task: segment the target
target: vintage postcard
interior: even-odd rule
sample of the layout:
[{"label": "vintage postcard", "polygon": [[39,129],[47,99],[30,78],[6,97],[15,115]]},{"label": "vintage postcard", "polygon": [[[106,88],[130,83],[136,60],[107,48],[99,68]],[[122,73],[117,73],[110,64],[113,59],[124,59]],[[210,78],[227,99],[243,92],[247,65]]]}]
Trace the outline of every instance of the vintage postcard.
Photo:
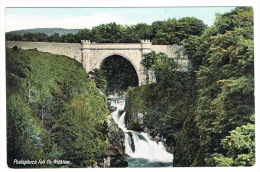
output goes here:
[{"label": "vintage postcard", "polygon": [[172,169],[184,167],[225,167],[259,169],[256,157],[256,127],[257,119],[255,86],[256,55],[255,51],[256,19],[256,2],[227,5],[192,6],[167,4],[139,5],[115,5],[101,4],[74,6],[17,6],[3,1],[4,27],[3,36],[4,66],[4,100],[5,114],[3,139],[6,147],[3,152],[3,166],[5,170],[20,169],[54,169],[74,168],[78,170],[88,168],[153,168]]}]

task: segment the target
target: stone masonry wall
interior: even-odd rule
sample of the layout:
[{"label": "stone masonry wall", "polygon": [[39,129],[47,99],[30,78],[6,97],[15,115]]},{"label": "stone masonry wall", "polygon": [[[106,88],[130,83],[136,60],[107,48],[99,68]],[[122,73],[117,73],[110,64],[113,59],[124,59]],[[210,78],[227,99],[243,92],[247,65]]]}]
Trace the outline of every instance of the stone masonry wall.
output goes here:
[{"label": "stone masonry wall", "polygon": [[162,52],[169,56],[169,57],[176,58],[177,56],[176,52],[182,48],[181,46],[175,45],[151,45],[151,49],[154,51],[158,52]]},{"label": "stone masonry wall", "polygon": [[[47,52],[54,54],[61,55],[65,55],[74,59],[81,62],[82,55],[81,51],[82,45],[79,43],[64,43],[44,42],[33,42],[13,41],[7,41],[6,44],[7,48],[12,48],[15,46],[17,46],[22,49],[33,49],[37,47],[38,51]],[[180,49],[181,47],[182,46],[172,45],[151,45],[151,50],[158,52],[162,52],[168,55],[169,57],[176,58],[176,51]],[[97,48],[101,46],[103,50],[103,48],[108,48],[108,49],[116,46],[120,46],[117,48],[122,50],[127,49],[131,51],[131,48],[136,48],[142,45],[140,44],[117,44],[119,45],[114,44],[97,44],[95,45],[91,45],[96,48]],[[91,50],[94,51],[96,50]]]},{"label": "stone masonry wall", "polygon": [[35,49],[35,48],[39,51],[53,53],[51,54],[63,55],[67,56],[81,62],[82,52],[81,54],[81,49],[82,45],[78,43],[63,43],[45,42],[32,42],[14,41],[7,41],[6,43],[6,47],[8,48],[12,48],[15,46],[16,46],[22,49]]},{"label": "stone masonry wall", "polygon": [[[139,80],[139,85],[156,82],[154,75],[151,71],[148,74],[144,73],[144,68],[140,63],[142,59],[143,54],[151,52],[151,50],[158,52],[162,52],[166,54],[173,59],[178,57],[176,52],[181,48],[181,46],[173,45],[154,45],[148,40],[141,40],[141,43],[131,43],[133,44],[125,43],[107,43],[103,44],[97,43],[97,44],[82,40],[81,44],[79,43],[65,43],[43,42],[34,42],[12,41],[6,41],[6,48],[12,48],[16,46],[22,49],[37,49],[38,51],[47,52],[54,54],[67,56],[76,60],[83,64],[87,71],[90,71],[95,68],[100,68],[101,64],[103,63],[104,59],[112,55],[120,55],[130,61],[136,70]],[[183,69],[187,69],[188,62],[187,58],[182,58],[180,63],[181,63]]]}]

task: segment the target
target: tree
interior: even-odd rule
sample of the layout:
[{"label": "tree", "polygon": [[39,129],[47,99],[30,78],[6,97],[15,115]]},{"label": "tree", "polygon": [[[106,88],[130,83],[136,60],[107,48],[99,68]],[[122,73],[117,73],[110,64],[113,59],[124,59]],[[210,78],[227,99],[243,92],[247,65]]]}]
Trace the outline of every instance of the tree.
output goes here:
[{"label": "tree", "polygon": [[123,36],[123,26],[119,25],[118,25],[114,22],[115,23],[103,24],[92,28],[91,33],[91,37],[93,42],[102,43],[115,43],[122,42],[119,40],[122,40]]},{"label": "tree", "polygon": [[180,40],[179,39],[175,34],[177,26],[178,21],[175,19],[169,19],[163,23],[161,27],[157,32],[153,40],[151,41],[155,44],[165,45],[178,44]]},{"label": "tree", "polygon": [[48,38],[48,35],[44,33],[38,33],[40,32],[36,33],[35,34],[35,41],[38,42],[47,42]]},{"label": "tree", "polygon": [[[139,93],[130,92],[132,97],[130,102],[132,107],[129,112],[134,112],[139,108],[144,115],[144,124],[153,130],[153,135],[160,134],[167,138],[171,138],[169,142],[173,143],[175,151],[174,166],[237,166],[244,165],[249,166],[254,163],[254,148],[253,129],[252,125],[247,125],[250,121],[250,114],[254,114],[254,59],[252,8],[238,8],[233,11],[220,16],[214,26],[208,28],[202,33],[199,26],[197,31],[198,35],[185,35],[186,32],[190,32],[189,27],[186,27],[187,19],[180,21],[168,20],[157,34],[161,34],[161,37],[155,37],[154,41],[162,40],[166,42],[170,40],[168,36],[174,36],[165,34],[167,28],[171,31],[175,30],[174,34],[178,35],[175,41],[183,39],[184,51],[191,63],[188,73],[183,73],[175,71],[178,67],[174,62],[165,58],[157,58],[156,53],[152,53],[143,59],[143,65],[154,70],[157,78],[159,78],[157,83],[150,86],[145,86],[135,91]],[[237,150],[238,146],[244,149]],[[245,145],[253,145],[250,148]],[[225,21],[223,26],[221,20]],[[156,99],[160,102],[156,104]],[[230,141],[234,145],[229,145]],[[192,24],[193,19],[189,20]],[[172,25],[172,28],[166,27]],[[252,134],[248,134],[250,130]],[[239,137],[239,141],[235,139]],[[224,31],[224,28],[229,29]]]},{"label": "tree", "polygon": [[75,35],[76,38],[74,39],[78,40],[76,41],[80,43],[82,39],[83,40],[92,40],[91,34],[91,30],[90,30],[86,28],[81,30]]},{"label": "tree", "polygon": [[162,53],[157,53],[152,51],[151,53],[145,54],[143,58],[141,63],[146,69],[153,70],[156,76],[157,83],[152,84],[148,85],[144,85],[140,87],[130,89],[127,93],[126,121],[129,121],[134,114],[139,113],[144,114],[143,121],[144,127],[148,127],[150,129],[152,138],[159,135],[166,139],[166,143],[169,147],[173,148],[181,137],[180,132],[183,128],[183,124],[186,119],[193,111],[193,106],[190,92],[189,88],[190,84],[190,74],[179,69],[178,61],[175,59],[167,57],[167,55]]},{"label": "tree", "polygon": [[[160,22],[156,22],[152,24],[153,30],[153,36],[154,34],[152,41],[154,44],[158,44],[163,45],[161,44],[169,45],[176,44],[181,45],[183,40],[186,39],[191,36],[200,36],[206,28],[206,26],[202,21],[197,19],[193,17],[185,17],[179,20],[175,19],[168,19],[168,20],[161,23]],[[160,24],[161,26],[158,25]]]},{"label": "tree", "polygon": [[48,37],[48,41],[51,42],[60,42],[61,40],[60,34],[58,33],[54,33],[54,34]]},{"label": "tree", "polygon": [[24,36],[19,34],[9,33],[4,34],[6,35],[6,41],[23,41],[24,40]]},{"label": "tree", "polygon": [[156,35],[156,34],[161,28],[165,21],[156,21],[152,23],[151,26],[152,34],[151,38],[154,39]]},{"label": "tree", "polygon": [[[105,123],[109,112],[105,96],[101,94],[81,64],[75,60],[64,56],[59,56],[33,50],[19,50],[7,49],[7,91],[8,143],[8,163],[10,167],[19,168],[38,167],[39,166],[18,165],[13,165],[14,159],[27,159],[32,160],[47,159],[54,160],[59,159],[64,160],[68,160],[72,163],[61,167],[84,167],[92,165],[105,155],[108,143]],[[45,164],[39,167],[58,167],[55,164],[51,165]]]},{"label": "tree", "polygon": [[[210,37],[209,41],[207,42],[202,39],[202,44],[209,44],[210,46],[201,61],[197,75],[198,96],[196,100],[196,116],[195,120],[199,129],[201,150],[196,161],[200,161],[201,165],[207,165],[202,162],[210,156],[213,156],[222,151],[220,140],[227,136],[229,132],[237,127],[249,122],[249,118],[248,114],[254,114],[254,82],[253,77],[254,73],[253,52],[253,36],[252,38],[253,25],[247,25],[243,28],[233,28],[233,23],[231,23],[229,29],[224,32],[216,25],[216,30],[220,29],[218,32],[224,34],[215,34],[215,31]],[[227,19],[229,15],[236,18],[240,18],[251,11],[245,7],[244,12],[238,13],[234,16],[233,13],[239,9],[223,15],[223,19]],[[244,22],[250,22],[251,18],[244,18]],[[247,34],[244,32],[249,30],[252,30]],[[242,23],[241,26],[245,26]]]},{"label": "tree", "polygon": [[60,39],[61,39],[61,42],[70,43],[76,43],[77,42],[76,37],[76,36],[70,33],[68,34],[62,35]]},{"label": "tree", "polygon": [[106,82],[105,76],[102,70],[95,68],[94,70],[89,72],[89,73],[91,76],[91,77],[94,81],[97,87],[98,88],[104,93],[106,92],[107,88],[107,80]]},{"label": "tree", "polygon": [[183,40],[189,37],[190,36],[198,36],[202,35],[203,31],[206,29],[206,25],[202,22],[204,21],[198,19],[194,17],[185,17],[179,20],[178,21],[178,26],[177,33],[176,33],[180,39],[181,40]]},{"label": "tree", "polygon": [[217,28],[220,34],[224,34],[227,31],[231,31],[236,29],[237,28],[243,28],[244,30],[250,32],[246,34],[250,37],[252,33],[252,29],[249,29],[252,27],[253,23],[253,9],[250,7],[238,7],[231,11],[231,12],[223,14],[224,15],[217,14],[216,17],[214,24]]},{"label": "tree", "polygon": [[225,152],[221,153],[215,153],[211,155],[210,156],[210,157],[205,159],[206,163],[210,165],[211,166],[251,166],[255,164],[255,129],[254,120],[254,116],[253,114],[250,118],[251,122],[236,128],[228,133],[230,133],[230,135],[226,136],[221,142],[221,146]]}]

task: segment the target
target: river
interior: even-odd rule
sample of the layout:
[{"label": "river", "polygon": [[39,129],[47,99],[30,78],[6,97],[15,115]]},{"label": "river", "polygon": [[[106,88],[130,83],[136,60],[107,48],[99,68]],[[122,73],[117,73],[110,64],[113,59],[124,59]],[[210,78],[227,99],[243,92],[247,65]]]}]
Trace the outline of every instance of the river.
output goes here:
[{"label": "river", "polygon": [[118,112],[123,111],[124,111],[125,104],[125,100],[123,99],[112,99],[111,102],[111,106],[115,106],[117,108],[111,115],[114,120],[123,131],[125,136],[125,153],[130,156],[125,159],[128,163],[128,167],[168,167],[172,166],[173,156],[173,155],[167,152],[161,142],[157,143],[156,142],[151,140],[147,133],[130,130],[127,129],[125,123],[125,112],[121,113]]}]

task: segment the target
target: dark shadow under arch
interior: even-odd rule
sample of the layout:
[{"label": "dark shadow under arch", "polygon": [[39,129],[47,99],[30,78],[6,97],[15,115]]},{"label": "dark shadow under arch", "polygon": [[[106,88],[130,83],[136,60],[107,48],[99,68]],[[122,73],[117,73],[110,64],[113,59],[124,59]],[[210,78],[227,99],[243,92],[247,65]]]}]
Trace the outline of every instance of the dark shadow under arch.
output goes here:
[{"label": "dark shadow under arch", "polygon": [[136,71],[134,67],[129,60],[128,60],[122,56],[118,55],[113,55],[106,57],[102,62],[100,68],[101,70],[104,74],[107,81],[107,91],[111,93],[113,92],[126,91],[129,86],[138,86],[138,76]]}]

